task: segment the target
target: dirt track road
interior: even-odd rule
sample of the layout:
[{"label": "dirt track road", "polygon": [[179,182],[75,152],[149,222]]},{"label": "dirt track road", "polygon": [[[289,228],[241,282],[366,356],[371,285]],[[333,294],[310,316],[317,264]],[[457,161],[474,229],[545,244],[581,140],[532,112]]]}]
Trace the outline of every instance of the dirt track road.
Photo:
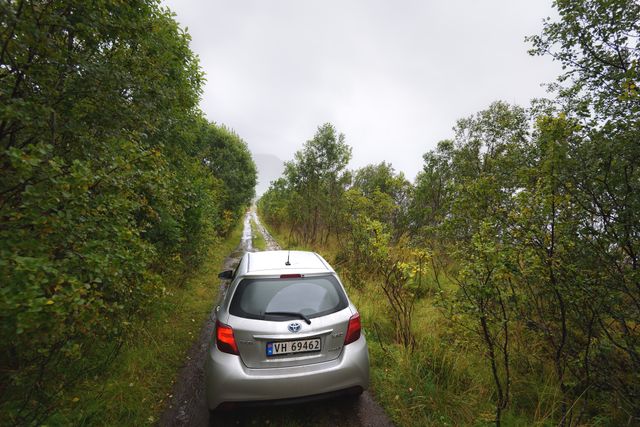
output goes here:
[{"label": "dirt track road", "polygon": [[[212,311],[208,321],[203,326],[198,339],[191,348],[172,391],[172,397],[159,422],[159,426],[206,426],[210,425],[241,426],[256,426],[261,425],[280,426],[393,426],[382,409],[367,392],[356,399],[336,399],[301,405],[247,409],[217,417],[210,420],[204,392],[204,362],[213,329],[212,314],[216,304],[212,302]],[[245,216],[243,236],[237,249],[225,259],[224,269],[232,269],[238,262],[245,251],[253,251],[251,237],[250,217],[253,217],[259,231],[264,237],[269,251],[281,248],[262,225],[256,213],[253,209]]]}]

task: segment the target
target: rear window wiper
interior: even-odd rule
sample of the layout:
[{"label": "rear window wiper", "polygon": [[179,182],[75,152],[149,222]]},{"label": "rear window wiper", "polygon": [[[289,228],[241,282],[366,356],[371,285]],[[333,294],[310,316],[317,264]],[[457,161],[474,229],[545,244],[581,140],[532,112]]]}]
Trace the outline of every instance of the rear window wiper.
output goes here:
[{"label": "rear window wiper", "polygon": [[307,316],[302,313],[298,312],[277,311],[272,311],[274,312],[264,312],[264,315],[278,315],[291,316],[295,316],[300,318],[304,320],[307,324],[311,325],[311,320]]}]

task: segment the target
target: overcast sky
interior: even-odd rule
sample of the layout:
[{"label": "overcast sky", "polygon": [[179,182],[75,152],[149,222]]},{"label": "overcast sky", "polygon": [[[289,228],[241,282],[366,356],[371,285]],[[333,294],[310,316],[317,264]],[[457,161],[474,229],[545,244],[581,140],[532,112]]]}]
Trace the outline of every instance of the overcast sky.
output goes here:
[{"label": "overcast sky", "polygon": [[531,98],[546,96],[541,84],[553,81],[561,69],[548,58],[530,57],[524,36],[540,33],[543,18],[554,15],[550,0],[186,0],[164,0],[193,38],[191,47],[198,55],[207,79],[201,106],[208,119],[234,129],[247,143],[252,152],[272,154],[289,161],[322,123],[332,122],[353,148],[351,169],[386,160],[412,180],[422,166],[422,156],[440,140],[451,137],[455,121],[485,108],[495,99],[526,106]]}]

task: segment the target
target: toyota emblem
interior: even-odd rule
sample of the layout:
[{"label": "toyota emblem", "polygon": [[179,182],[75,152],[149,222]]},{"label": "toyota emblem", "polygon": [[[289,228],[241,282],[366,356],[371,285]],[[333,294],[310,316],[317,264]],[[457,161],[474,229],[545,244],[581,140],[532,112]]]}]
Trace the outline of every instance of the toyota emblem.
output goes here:
[{"label": "toyota emblem", "polygon": [[293,322],[288,325],[288,330],[293,333],[295,333],[299,332],[301,328],[301,324],[297,322]]}]

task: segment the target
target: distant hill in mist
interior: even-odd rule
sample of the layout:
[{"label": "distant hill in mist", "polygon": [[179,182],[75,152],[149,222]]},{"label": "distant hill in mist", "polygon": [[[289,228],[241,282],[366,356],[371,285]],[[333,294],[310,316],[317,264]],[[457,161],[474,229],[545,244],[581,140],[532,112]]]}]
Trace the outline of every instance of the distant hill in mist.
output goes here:
[{"label": "distant hill in mist", "polygon": [[268,188],[271,182],[281,177],[284,167],[284,162],[276,156],[269,154],[254,154],[253,158],[258,170],[258,183],[256,187],[256,198],[259,198]]}]

